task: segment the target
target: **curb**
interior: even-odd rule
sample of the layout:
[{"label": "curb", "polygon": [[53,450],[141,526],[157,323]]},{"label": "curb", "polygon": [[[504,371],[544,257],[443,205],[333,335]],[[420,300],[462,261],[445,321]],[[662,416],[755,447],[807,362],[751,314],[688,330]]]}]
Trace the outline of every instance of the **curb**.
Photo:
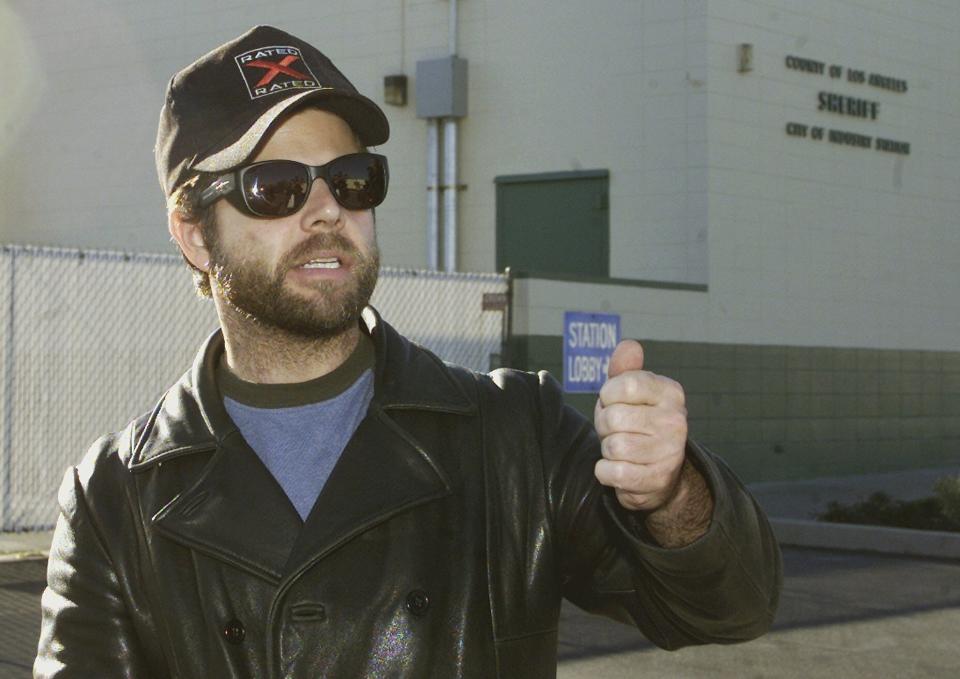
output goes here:
[{"label": "curb", "polygon": [[7,553],[0,553],[0,564],[6,563],[17,562],[32,560],[46,560],[49,556],[49,552],[44,550],[39,550],[35,551],[27,551]]},{"label": "curb", "polygon": [[49,555],[49,549],[53,534],[53,531],[38,531],[34,532],[0,533],[0,563],[26,560],[31,559],[47,559]]},{"label": "curb", "polygon": [[847,551],[866,551],[886,554],[960,560],[960,533],[920,530],[790,519],[769,519],[780,545],[818,548]]}]

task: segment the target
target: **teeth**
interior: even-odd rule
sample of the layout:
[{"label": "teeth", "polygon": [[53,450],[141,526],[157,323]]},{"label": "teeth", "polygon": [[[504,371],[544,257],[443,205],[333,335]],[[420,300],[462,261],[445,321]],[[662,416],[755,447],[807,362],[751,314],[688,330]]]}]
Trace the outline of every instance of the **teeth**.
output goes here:
[{"label": "teeth", "polygon": [[302,266],[304,268],[311,269],[318,268],[335,269],[340,267],[340,261],[336,258],[328,259],[314,260]]}]

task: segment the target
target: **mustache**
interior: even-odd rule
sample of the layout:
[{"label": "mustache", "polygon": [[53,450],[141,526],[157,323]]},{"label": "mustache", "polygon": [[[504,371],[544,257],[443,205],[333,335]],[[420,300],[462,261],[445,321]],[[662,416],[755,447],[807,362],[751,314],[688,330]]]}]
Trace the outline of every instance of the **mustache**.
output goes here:
[{"label": "mustache", "polygon": [[299,262],[310,259],[313,254],[326,250],[336,250],[350,255],[356,259],[362,258],[358,249],[349,239],[339,233],[321,232],[314,235],[291,250],[281,259],[279,270],[284,271],[296,267]]}]

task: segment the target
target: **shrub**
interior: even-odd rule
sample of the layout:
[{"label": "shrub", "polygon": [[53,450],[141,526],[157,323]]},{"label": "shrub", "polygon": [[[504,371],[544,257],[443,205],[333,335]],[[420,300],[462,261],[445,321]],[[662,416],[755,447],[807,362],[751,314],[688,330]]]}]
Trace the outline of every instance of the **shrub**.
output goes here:
[{"label": "shrub", "polygon": [[960,523],[960,476],[947,476],[939,479],[936,483],[934,488],[938,502],[939,501],[942,513],[953,522]]},{"label": "shrub", "polygon": [[[898,500],[883,492],[875,492],[865,500],[850,504],[844,504],[834,501],[829,503],[826,511],[818,516],[819,520],[833,522],[888,526],[905,528],[947,531],[960,531],[960,521],[952,520],[942,509],[941,501],[934,497],[908,501]],[[952,497],[960,501],[960,481],[955,486],[956,493]]]}]

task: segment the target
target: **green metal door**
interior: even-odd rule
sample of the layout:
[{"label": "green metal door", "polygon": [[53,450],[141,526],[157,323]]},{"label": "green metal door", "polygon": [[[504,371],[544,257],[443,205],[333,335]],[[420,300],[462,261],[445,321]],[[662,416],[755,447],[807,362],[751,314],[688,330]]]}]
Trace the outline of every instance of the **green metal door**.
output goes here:
[{"label": "green metal door", "polygon": [[515,273],[566,275],[607,278],[609,274],[609,218],[608,195],[609,173],[605,170],[594,170],[530,175],[501,176],[496,178],[496,225],[497,271],[503,271],[508,265]]}]

